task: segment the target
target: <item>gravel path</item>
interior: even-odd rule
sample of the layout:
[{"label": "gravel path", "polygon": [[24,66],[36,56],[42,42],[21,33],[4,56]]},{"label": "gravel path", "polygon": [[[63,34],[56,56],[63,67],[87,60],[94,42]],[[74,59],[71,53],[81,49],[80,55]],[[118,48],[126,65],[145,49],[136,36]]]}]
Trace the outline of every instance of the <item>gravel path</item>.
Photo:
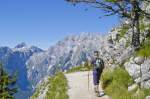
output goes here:
[{"label": "gravel path", "polygon": [[89,79],[90,77],[89,89],[88,91],[88,72],[78,72],[74,73],[66,74],[66,76],[68,80],[69,87],[68,94],[70,98],[71,99],[110,99],[109,97],[105,95],[106,96],[100,97],[96,97],[96,96],[93,90],[92,72],[89,73],[90,74]]}]

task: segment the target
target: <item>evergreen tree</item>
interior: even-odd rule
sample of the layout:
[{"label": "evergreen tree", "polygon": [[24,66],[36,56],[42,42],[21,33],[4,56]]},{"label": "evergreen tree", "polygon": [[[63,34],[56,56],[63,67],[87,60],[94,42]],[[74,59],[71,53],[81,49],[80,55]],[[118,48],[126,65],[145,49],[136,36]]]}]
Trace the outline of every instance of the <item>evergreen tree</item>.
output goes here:
[{"label": "evergreen tree", "polygon": [[0,62],[0,99],[14,99],[13,95],[17,92],[17,89],[13,87],[15,85],[16,81],[16,76],[12,76],[8,75],[6,71],[4,69],[2,64]]}]

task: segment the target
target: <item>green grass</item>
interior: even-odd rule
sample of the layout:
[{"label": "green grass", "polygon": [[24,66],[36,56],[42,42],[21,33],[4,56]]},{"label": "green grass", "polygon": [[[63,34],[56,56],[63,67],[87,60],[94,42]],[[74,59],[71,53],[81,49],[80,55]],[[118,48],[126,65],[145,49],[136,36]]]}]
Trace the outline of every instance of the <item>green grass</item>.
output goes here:
[{"label": "green grass", "polygon": [[[150,57],[150,37],[149,36],[147,37],[146,38],[144,42],[143,41],[141,47],[137,52],[136,50],[136,54],[137,56],[146,57]],[[141,32],[144,32],[146,28],[149,28],[150,30],[150,24],[146,25],[143,23],[142,24],[141,22],[140,27]]]},{"label": "green grass", "polygon": [[86,64],[74,67],[67,71],[67,73],[71,73],[81,71],[88,71],[92,69],[92,65],[85,63]]},{"label": "green grass", "polygon": [[105,88],[109,85],[112,84],[116,84],[119,85],[117,84],[124,86],[124,87],[128,87],[128,85],[133,83],[133,81],[131,77],[129,76],[128,72],[123,69],[124,68],[118,67],[114,70],[109,69],[111,70],[104,70],[103,74],[102,75],[102,83],[103,81],[102,85],[104,89]]},{"label": "green grass", "polygon": [[142,22],[139,27],[140,28],[140,32],[144,32],[146,28],[150,28],[150,24],[146,25]]},{"label": "green grass", "polygon": [[37,98],[40,94],[40,90],[43,90],[48,86],[49,82],[44,82],[42,83],[37,87],[35,92],[32,96],[31,99],[37,99]]},{"label": "green grass", "polygon": [[68,88],[67,81],[67,80],[64,74],[60,72],[58,73],[52,77],[49,77],[48,81],[47,82],[43,82],[36,90],[32,97],[30,98],[33,99],[37,99],[37,97],[42,93],[39,91],[46,89],[48,86],[48,91],[47,91],[45,99],[69,99],[69,97],[67,93]]},{"label": "green grass", "polygon": [[140,29],[142,33],[144,31],[146,27],[144,23],[143,22],[140,24]]},{"label": "green grass", "polygon": [[69,97],[67,93],[68,88],[67,81],[67,80],[64,74],[62,73],[58,73],[53,77],[49,78],[49,81],[50,85],[48,89],[48,91],[46,95],[46,98],[44,99],[69,99]]},{"label": "green grass", "polygon": [[105,91],[107,95],[111,96],[112,99],[145,99],[145,98],[149,93],[150,95],[150,90],[142,89],[140,90],[138,94],[136,94],[137,89],[138,89],[140,88],[136,88],[134,91],[130,92],[128,90],[128,86],[132,84],[133,84],[133,80],[129,75],[127,71],[120,67],[119,67],[114,70],[104,70],[103,74],[102,75],[102,86]]},{"label": "green grass", "polygon": [[130,27],[128,26],[130,25],[125,25],[118,31],[119,33],[119,39],[117,40],[120,40],[123,36],[124,38],[125,33],[126,34]]},{"label": "green grass", "polygon": [[141,47],[136,53],[137,56],[146,57],[150,57],[150,38],[147,38],[145,41],[145,43],[144,41]]},{"label": "green grass", "polygon": [[125,48],[129,47],[131,45],[131,41],[129,39],[126,43]]}]

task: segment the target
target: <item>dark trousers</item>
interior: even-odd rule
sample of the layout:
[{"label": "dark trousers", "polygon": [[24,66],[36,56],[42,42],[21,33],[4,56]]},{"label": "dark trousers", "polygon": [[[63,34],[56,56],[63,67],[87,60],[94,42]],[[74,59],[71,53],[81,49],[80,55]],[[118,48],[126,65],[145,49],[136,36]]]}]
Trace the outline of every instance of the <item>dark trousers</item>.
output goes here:
[{"label": "dark trousers", "polygon": [[101,71],[98,67],[97,69],[93,69],[93,81],[94,85],[99,85],[99,84],[100,77],[102,73],[102,69]]}]

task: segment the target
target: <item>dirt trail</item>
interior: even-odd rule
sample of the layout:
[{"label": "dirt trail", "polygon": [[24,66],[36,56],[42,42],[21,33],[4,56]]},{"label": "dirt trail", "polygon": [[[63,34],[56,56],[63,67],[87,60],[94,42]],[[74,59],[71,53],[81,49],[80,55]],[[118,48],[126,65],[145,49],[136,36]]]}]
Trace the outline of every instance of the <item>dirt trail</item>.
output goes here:
[{"label": "dirt trail", "polygon": [[66,76],[68,80],[69,88],[68,93],[70,98],[68,99],[110,99],[109,97],[105,95],[106,96],[100,97],[96,97],[96,96],[93,90],[92,72],[89,73],[90,74],[89,79],[90,77],[89,86],[89,91],[88,89],[88,72],[75,72],[77,73],[66,74]]}]

